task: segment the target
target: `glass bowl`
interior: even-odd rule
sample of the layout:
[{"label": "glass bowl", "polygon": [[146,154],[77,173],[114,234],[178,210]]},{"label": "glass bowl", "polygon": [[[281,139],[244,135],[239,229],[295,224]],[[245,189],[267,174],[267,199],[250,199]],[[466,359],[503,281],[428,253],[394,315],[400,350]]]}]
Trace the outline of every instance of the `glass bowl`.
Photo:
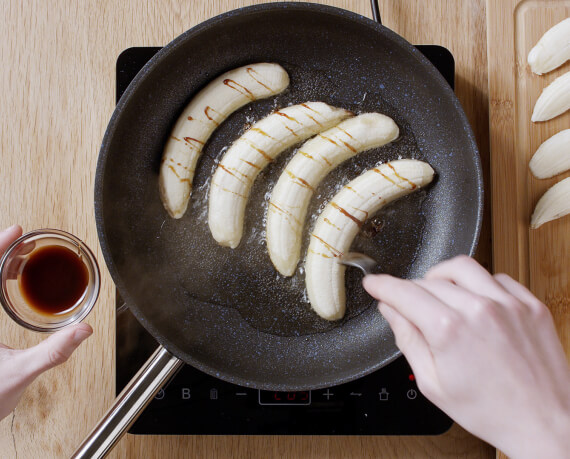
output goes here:
[{"label": "glass bowl", "polygon": [[[21,326],[40,332],[54,332],[69,325],[82,321],[90,312],[98,298],[100,287],[100,274],[97,262],[92,252],[83,242],[73,235],[63,231],[54,229],[40,229],[24,234],[10,245],[0,260],[0,302],[8,315]],[[58,297],[67,296],[58,307]]]}]

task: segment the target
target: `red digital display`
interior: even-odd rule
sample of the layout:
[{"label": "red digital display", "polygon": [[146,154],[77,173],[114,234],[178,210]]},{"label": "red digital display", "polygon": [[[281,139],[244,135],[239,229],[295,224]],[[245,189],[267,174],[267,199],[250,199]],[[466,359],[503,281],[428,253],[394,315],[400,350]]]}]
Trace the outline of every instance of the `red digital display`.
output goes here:
[{"label": "red digital display", "polygon": [[262,405],[309,405],[311,402],[311,395],[310,391],[286,392],[259,391],[259,403]]}]

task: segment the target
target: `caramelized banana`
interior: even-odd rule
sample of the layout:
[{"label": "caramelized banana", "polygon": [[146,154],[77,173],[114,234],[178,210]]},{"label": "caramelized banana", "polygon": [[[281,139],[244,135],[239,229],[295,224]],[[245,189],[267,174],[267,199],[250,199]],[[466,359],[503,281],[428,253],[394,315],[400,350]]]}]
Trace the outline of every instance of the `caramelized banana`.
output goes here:
[{"label": "caramelized banana", "polygon": [[337,320],[343,317],[345,312],[345,284],[344,280],[345,268],[338,260],[340,256],[349,251],[352,242],[362,225],[385,205],[430,183],[435,173],[429,164],[415,160],[398,160],[377,166],[353,180],[331,199],[319,217],[311,234],[305,265],[307,293],[312,307],[318,315],[327,320]]},{"label": "caramelized banana", "polygon": [[212,235],[219,244],[233,248],[237,247],[242,237],[246,204],[255,179],[259,173],[264,168],[286,149],[328,128],[353,115],[350,111],[333,107],[321,102],[307,102],[302,104],[288,107],[275,112],[253,125],[243,136],[236,140],[220,161],[212,179],[210,191],[208,220]]},{"label": "caramelized banana", "polygon": [[195,96],[179,117],[165,145],[159,176],[159,190],[164,207],[172,218],[180,218],[186,211],[190,197],[195,168],[203,147],[214,130],[235,110],[255,100],[269,97],[283,91],[289,84],[288,74],[281,66],[271,63],[260,63],[249,65],[226,72],[211,82]]}]

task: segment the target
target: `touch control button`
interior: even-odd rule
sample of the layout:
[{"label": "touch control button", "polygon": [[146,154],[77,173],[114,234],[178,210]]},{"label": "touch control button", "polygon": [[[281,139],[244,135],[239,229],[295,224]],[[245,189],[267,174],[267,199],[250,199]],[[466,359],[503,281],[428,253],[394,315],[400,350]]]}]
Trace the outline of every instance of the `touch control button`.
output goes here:
[{"label": "touch control button", "polygon": [[154,398],[158,400],[162,400],[165,396],[165,391],[162,389],[161,388],[157,394],[156,394]]},{"label": "touch control button", "polygon": [[389,398],[389,394],[387,391],[387,389],[383,387],[382,389],[381,387],[381,392],[379,392],[379,397],[380,401],[387,401]]},{"label": "touch control button", "polygon": [[417,398],[417,391],[413,389],[411,389],[407,391],[407,395],[406,393],[408,399],[413,400]]},{"label": "touch control button", "polygon": [[323,396],[326,397],[327,401],[330,400],[331,397],[334,396],[334,393],[330,392],[330,389],[327,389],[326,392],[323,393]]}]

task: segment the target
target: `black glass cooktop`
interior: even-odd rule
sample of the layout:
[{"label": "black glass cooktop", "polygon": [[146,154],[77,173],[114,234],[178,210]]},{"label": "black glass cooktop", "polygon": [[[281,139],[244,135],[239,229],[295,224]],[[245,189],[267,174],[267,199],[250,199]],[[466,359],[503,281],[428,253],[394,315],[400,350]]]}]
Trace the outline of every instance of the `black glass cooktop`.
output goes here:
[{"label": "black glass cooktop", "polygon": [[[255,390],[230,384],[205,374],[187,365],[157,395],[129,430],[133,434],[160,434],[189,435],[203,434],[354,435],[430,435],[444,433],[453,422],[419,393],[411,370],[405,359],[401,357],[385,367],[361,379],[342,385],[314,391],[281,393]],[[158,345],[123,304],[117,293],[116,344],[116,390],[118,394]],[[126,50],[118,57],[116,71],[116,95],[117,101],[140,69],[161,48],[155,47],[135,47]],[[423,45],[417,47],[439,70],[452,87],[454,86],[454,58],[448,50],[439,46]]]}]

